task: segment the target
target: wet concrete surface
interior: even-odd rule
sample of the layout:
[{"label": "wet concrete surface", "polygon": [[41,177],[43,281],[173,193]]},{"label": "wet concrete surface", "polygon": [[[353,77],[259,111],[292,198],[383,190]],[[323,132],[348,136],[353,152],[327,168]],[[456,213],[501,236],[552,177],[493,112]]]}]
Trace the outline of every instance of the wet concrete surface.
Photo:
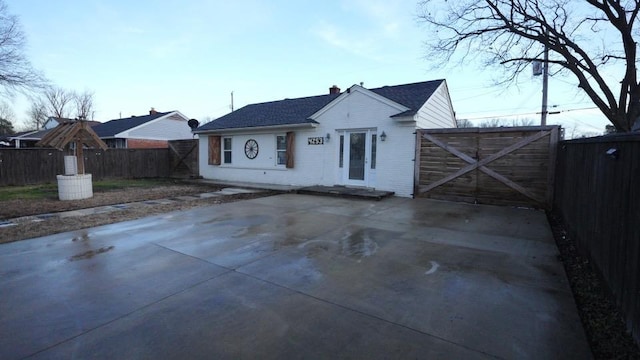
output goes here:
[{"label": "wet concrete surface", "polygon": [[544,213],[532,210],[394,198],[377,201],[354,200],[287,194],[175,212],[138,220],[0,245],[0,359],[42,358],[450,358],[587,359],[591,357],[569,287]]}]

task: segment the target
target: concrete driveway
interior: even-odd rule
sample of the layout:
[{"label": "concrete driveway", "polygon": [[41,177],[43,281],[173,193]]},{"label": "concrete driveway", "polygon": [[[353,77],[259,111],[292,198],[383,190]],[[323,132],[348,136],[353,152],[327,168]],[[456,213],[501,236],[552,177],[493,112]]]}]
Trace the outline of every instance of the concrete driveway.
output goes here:
[{"label": "concrete driveway", "polygon": [[0,359],[102,358],[111,359],[168,358],[372,358],[483,359],[487,358],[586,359],[591,357],[569,287],[543,212],[529,210],[434,201],[392,198],[377,202],[298,195],[281,195],[174,213],[24,241],[0,245]]}]

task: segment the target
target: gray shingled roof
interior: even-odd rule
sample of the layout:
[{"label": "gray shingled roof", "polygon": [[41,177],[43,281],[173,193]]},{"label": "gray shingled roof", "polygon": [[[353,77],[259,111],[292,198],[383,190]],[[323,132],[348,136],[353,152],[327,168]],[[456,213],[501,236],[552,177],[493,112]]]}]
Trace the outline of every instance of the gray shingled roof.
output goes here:
[{"label": "gray shingled roof", "polygon": [[[197,128],[195,132],[229,129],[307,124],[318,123],[308,118],[324,107],[340,95],[338,94],[316,96],[282,100],[248,105]],[[435,80],[424,82],[393,86],[387,86],[369,90],[411,109],[395,116],[414,115],[444,80]]]},{"label": "gray shingled roof", "polygon": [[306,124],[307,123],[318,123],[308,118],[313,114],[339,96],[339,94],[326,95],[291,99],[248,105],[199,127],[196,131],[254,127]]},{"label": "gray shingled roof", "polygon": [[127,118],[111,120],[93,127],[92,128],[97,135],[101,138],[113,137],[117,134],[133,128],[166,115],[171,112],[157,112],[159,113],[141,116],[134,116]]},{"label": "gray shingled roof", "polygon": [[377,94],[409,108],[410,110],[394,115],[394,117],[412,115],[414,115],[431,96],[444,81],[443,79],[409,84],[393,86],[387,86],[370,90]]}]

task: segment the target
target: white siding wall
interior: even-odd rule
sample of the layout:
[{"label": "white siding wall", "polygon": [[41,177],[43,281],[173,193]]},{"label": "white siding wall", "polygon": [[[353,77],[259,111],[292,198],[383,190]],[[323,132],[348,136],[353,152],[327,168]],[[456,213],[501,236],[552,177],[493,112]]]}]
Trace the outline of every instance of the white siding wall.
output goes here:
[{"label": "white siding wall", "polygon": [[[275,134],[284,134],[285,130],[275,133],[264,132],[258,133],[239,133],[229,134],[233,139],[233,163],[229,165],[212,166],[208,164],[208,136],[200,135],[199,157],[200,161],[200,175],[209,179],[304,186],[315,185],[334,185],[342,183],[342,173],[338,166],[340,130],[351,129],[367,129],[376,130],[378,134],[375,189],[394,191],[399,196],[411,197],[413,192],[415,137],[415,122],[399,122],[391,118],[398,110],[360,91],[353,91],[315,119],[320,123],[315,129],[295,130],[295,167],[291,169],[275,166]],[[251,137],[259,143],[259,153],[257,159],[249,160],[244,154],[244,144]],[[308,137],[325,137],[329,132],[331,139],[323,145],[308,145]],[[380,136],[384,130],[388,138],[382,143]]]},{"label": "white siding wall", "polygon": [[[276,165],[276,135],[285,135],[285,131],[273,133],[242,133],[222,134],[223,138],[228,136],[232,138],[232,163],[216,166],[208,165],[208,136],[200,135],[199,157],[200,161],[200,175],[208,179],[216,179],[220,180],[303,186],[312,185],[334,185],[333,178],[327,164],[331,161],[331,153],[335,144],[333,139],[323,145],[307,145],[307,137],[320,137],[326,135],[315,129],[308,130],[295,130],[295,157],[294,168],[288,169],[283,165]],[[254,159],[248,159],[244,152],[244,145],[248,139],[254,139],[258,142],[259,148],[258,156]],[[222,152],[220,157],[224,162],[224,156]]]},{"label": "white siding wall", "polygon": [[59,122],[52,118],[48,118],[48,120],[42,125],[42,129],[52,129],[58,126],[59,124]]},{"label": "white siding wall", "polygon": [[422,129],[437,128],[449,128],[456,127],[455,118],[447,87],[444,81],[440,86],[418,112],[416,123],[417,127]]},{"label": "white siding wall", "polygon": [[188,125],[188,120],[179,115],[175,114],[170,116],[161,118],[144,124],[132,130],[121,133],[116,137],[129,138],[140,138],[152,140],[169,140],[192,139],[192,135],[191,130]]},{"label": "white siding wall", "polygon": [[[378,139],[377,144],[376,173],[375,189],[394,191],[396,195],[408,197],[413,194],[413,177],[414,131],[414,122],[404,126],[389,116],[399,113],[397,109],[383,103],[359,91],[353,91],[350,95],[324,113],[316,120],[322,124],[322,132],[332,132],[335,147],[333,159],[336,159],[330,164],[334,168],[335,184],[339,184],[341,180],[339,176],[338,165],[339,138],[334,129],[373,129],[377,130]],[[380,141],[380,136],[384,130],[388,140],[384,142]]]}]

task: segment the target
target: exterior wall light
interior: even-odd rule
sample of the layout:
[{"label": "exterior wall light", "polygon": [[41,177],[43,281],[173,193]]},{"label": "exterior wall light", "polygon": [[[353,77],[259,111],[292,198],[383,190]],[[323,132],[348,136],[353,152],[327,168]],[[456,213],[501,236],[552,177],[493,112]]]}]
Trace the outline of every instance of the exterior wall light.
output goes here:
[{"label": "exterior wall light", "polygon": [[329,142],[330,138],[330,133],[327,133],[325,137],[326,142]]},{"label": "exterior wall light", "polygon": [[381,135],[380,136],[381,141],[384,142],[386,140],[387,136],[385,132],[383,131]]}]

